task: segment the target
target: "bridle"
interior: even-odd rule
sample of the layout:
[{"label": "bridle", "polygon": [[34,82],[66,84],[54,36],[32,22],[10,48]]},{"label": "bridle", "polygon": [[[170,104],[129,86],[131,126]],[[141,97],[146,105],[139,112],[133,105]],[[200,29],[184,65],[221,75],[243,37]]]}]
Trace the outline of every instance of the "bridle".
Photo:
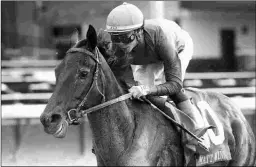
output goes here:
[{"label": "bridle", "polygon": [[[91,108],[85,110],[81,110],[82,106],[84,106],[85,103],[93,87],[95,81],[95,83],[97,87],[97,89],[101,95],[102,95],[104,100],[102,101],[105,101],[105,97],[103,93],[99,90],[97,83],[98,74],[99,70],[99,66],[101,63],[99,60],[99,51],[97,47],[95,48],[96,54],[96,59],[95,56],[92,52],[82,48],[71,48],[71,49],[67,51],[67,53],[74,52],[80,52],[90,56],[96,63],[96,69],[93,78],[93,82],[89,90],[86,95],[82,101],[78,106],[76,109],[71,109],[67,112],[67,116],[68,120],[66,120],[70,126],[71,125],[73,124],[75,125],[79,124],[79,121],[77,121],[85,115],[103,108],[121,101],[123,101],[131,97],[132,97],[132,93],[128,93],[111,100],[110,101],[104,102]],[[199,141],[199,145],[201,144],[202,140],[178,123],[173,119],[162,111],[156,106],[146,98],[143,98],[143,100],[156,109],[166,117],[179,127],[198,141]],[[73,118],[72,116],[71,112],[73,112],[75,116]],[[211,126],[207,128],[213,128]],[[103,90],[104,91],[104,87]]]},{"label": "bridle", "polygon": [[[77,121],[85,115],[103,108],[113,104],[127,99],[131,97],[132,95],[131,93],[125,94],[119,97],[106,102],[105,103],[104,86],[101,92],[99,88],[98,87],[97,80],[99,73],[99,67],[101,64],[100,60],[99,59],[99,49],[96,47],[95,49],[96,55],[88,50],[83,48],[72,48],[67,51],[67,53],[77,52],[84,53],[94,60],[96,63],[96,69],[94,73],[93,80],[92,84],[84,98],[78,106],[77,108],[70,109],[67,113],[67,121],[69,125],[75,124],[74,125],[80,124],[79,123],[79,121]],[[88,100],[88,96],[92,90],[95,84],[96,86],[96,88],[103,98],[103,103],[102,103],[91,108],[85,110],[81,110],[87,100]]]}]

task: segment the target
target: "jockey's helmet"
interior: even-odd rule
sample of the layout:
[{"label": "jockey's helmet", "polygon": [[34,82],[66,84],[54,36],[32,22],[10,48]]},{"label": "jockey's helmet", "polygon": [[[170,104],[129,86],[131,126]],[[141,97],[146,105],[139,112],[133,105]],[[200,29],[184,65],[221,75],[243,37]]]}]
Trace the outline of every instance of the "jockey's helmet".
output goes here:
[{"label": "jockey's helmet", "polygon": [[142,27],[144,22],[144,17],[140,9],[137,7],[135,5],[124,2],[123,4],[118,6],[112,10],[109,14],[107,18],[106,25],[106,31],[113,34],[125,33],[128,32],[138,29]]}]

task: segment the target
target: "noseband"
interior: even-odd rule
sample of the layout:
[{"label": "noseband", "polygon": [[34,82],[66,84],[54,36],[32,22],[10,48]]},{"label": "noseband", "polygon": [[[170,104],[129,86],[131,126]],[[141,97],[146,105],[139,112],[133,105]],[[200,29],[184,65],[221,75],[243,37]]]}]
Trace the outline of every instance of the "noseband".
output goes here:
[{"label": "noseband", "polygon": [[[99,73],[99,66],[101,63],[99,59],[99,53],[100,55],[98,48],[96,47],[95,49],[96,53],[96,57],[95,54],[91,52],[86,49],[82,48],[72,48],[67,51],[67,53],[77,52],[84,53],[94,60],[96,63],[96,69],[94,73],[93,80],[92,84],[89,90],[82,101],[81,102],[76,109],[71,109],[67,112],[67,116],[69,125],[73,124],[75,125],[79,124],[79,121],[77,121],[85,115],[92,112],[108,106],[113,104],[127,99],[131,97],[133,95],[130,93],[126,94],[119,97],[106,102],[105,103],[104,86],[101,93],[100,89],[98,87],[97,80]],[[85,110],[81,110],[88,98],[88,96],[92,90],[93,88],[94,83],[95,83],[98,91],[102,96],[103,97],[103,101],[104,103],[97,105],[91,108]]]}]

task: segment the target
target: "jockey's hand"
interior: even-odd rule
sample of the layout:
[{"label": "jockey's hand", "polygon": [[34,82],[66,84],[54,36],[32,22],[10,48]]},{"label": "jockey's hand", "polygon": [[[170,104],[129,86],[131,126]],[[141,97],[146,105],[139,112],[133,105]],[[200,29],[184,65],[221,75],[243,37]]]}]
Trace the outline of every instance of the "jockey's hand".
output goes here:
[{"label": "jockey's hand", "polygon": [[132,92],[132,98],[135,98],[140,100],[141,95],[142,96],[146,96],[149,92],[149,87],[144,85],[139,85],[141,86],[133,86],[128,90],[131,94]]}]

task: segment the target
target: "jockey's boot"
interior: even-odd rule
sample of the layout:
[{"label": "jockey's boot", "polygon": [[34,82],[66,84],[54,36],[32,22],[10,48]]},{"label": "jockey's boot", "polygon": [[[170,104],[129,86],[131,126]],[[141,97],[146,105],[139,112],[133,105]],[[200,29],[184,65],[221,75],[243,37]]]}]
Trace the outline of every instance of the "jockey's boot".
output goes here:
[{"label": "jockey's boot", "polygon": [[194,122],[194,126],[192,132],[192,133],[198,137],[203,141],[201,142],[199,142],[194,138],[190,136],[188,138],[188,144],[202,146],[200,147],[206,151],[208,151],[209,147],[210,147],[209,143],[205,141],[204,137],[203,137],[207,130],[215,127],[209,126],[205,127],[204,124],[204,122],[202,116],[201,117],[199,110],[195,107],[197,106],[193,105],[190,99],[188,99],[184,101],[177,104],[178,109],[179,109],[189,116]]},{"label": "jockey's boot", "polygon": [[205,127],[203,118],[202,117],[199,110],[197,108],[192,102],[189,97],[185,92],[185,89],[181,89],[181,91],[177,93],[177,94],[172,97],[174,98],[173,100],[179,110],[180,110],[188,116],[192,120],[192,124],[189,124],[187,125],[191,132],[199,138],[201,139],[201,142],[199,142],[194,138],[191,136],[187,135],[188,141],[188,145],[195,145],[197,148],[199,145],[199,149],[204,149],[202,150],[208,151],[208,150],[210,146],[209,139],[207,140],[209,141],[204,140],[204,135],[208,129],[213,128],[215,127],[211,126]]}]

